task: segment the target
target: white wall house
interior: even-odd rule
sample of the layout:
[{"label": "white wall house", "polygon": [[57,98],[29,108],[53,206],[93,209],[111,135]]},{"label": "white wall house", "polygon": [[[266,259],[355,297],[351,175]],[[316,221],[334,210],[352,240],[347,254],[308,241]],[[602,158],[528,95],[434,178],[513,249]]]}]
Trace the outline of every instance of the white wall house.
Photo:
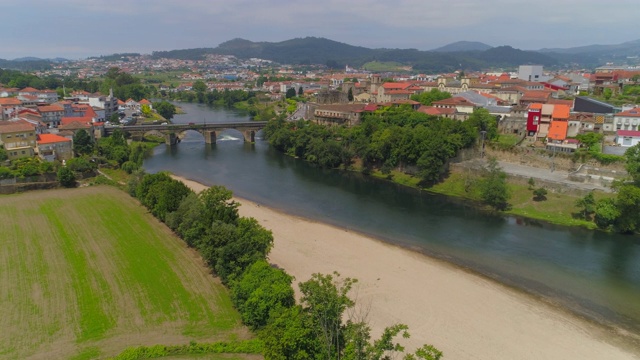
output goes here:
[{"label": "white wall house", "polygon": [[640,143],[640,131],[624,130],[618,130],[615,141],[618,146],[625,147],[631,147],[636,145]]}]

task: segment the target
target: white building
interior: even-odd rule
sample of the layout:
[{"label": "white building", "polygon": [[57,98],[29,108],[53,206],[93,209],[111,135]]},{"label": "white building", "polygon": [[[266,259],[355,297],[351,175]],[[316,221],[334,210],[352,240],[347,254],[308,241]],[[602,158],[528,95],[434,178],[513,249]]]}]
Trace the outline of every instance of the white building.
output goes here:
[{"label": "white building", "polygon": [[542,81],[543,75],[543,65],[519,65],[518,77],[519,79],[529,81],[538,82]]},{"label": "white building", "polygon": [[622,147],[631,147],[640,144],[640,131],[624,130],[618,130],[615,140],[616,144]]},{"label": "white building", "polygon": [[620,112],[615,114],[613,120],[614,130],[627,130],[636,131],[640,130],[640,108],[636,107],[625,111]]}]

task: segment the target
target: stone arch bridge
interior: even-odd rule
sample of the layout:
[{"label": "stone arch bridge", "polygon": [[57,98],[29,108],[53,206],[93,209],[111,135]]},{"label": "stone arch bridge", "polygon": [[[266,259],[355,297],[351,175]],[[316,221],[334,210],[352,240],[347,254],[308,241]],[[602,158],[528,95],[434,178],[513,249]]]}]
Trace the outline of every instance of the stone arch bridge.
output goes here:
[{"label": "stone arch bridge", "polygon": [[154,125],[139,125],[105,128],[105,135],[108,136],[112,134],[115,129],[120,129],[134,136],[143,136],[150,132],[164,134],[166,145],[173,145],[177,143],[180,137],[180,134],[188,130],[197,131],[203,135],[206,143],[212,144],[216,142],[217,133],[229,129],[234,129],[240,131],[243,135],[245,142],[255,142],[255,133],[264,128],[267,123],[266,121],[252,121],[250,122],[212,123],[202,123]]}]

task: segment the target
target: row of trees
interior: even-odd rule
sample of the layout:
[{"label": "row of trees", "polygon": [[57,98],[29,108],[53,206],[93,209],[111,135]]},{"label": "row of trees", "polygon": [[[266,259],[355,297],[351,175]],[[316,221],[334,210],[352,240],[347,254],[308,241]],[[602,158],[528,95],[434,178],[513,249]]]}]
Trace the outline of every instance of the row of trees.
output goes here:
[{"label": "row of trees", "polygon": [[[261,226],[255,219],[242,217],[238,213],[238,203],[233,200],[231,191],[221,186],[214,186],[196,195],[181,182],[172,179],[167,173],[147,174],[136,172],[128,185],[129,193],[137,198],[157,217],[164,222],[190,246],[198,250],[206,262],[230,289],[232,300],[240,313],[243,322],[257,332],[264,345],[263,351],[266,359],[387,359],[394,354],[401,354],[405,349],[393,340],[398,336],[408,336],[406,325],[397,325],[387,328],[380,339],[372,341],[369,327],[363,318],[347,317],[346,311],[354,308],[355,303],[348,295],[355,280],[347,278],[343,279],[337,274],[328,275],[314,274],[310,280],[299,284],[302,295],[301,304],[296,304],[292,286],[293,278],[283,270],[270,265],[265,258],[273,245],[273,234]],[[404,359],[439,359],[443,354],[428,344],[413,353],[404,355]]]},{"label": "row of trees", "polygon": [[287,154],[301,158],[324,167],[349,167],[356,157],[362,160],[365,169],[378,168],[384,173],[388,173],[395,168],[406,169],[417,168],[417,173],[425,185],[436,183],[443,174],[448,160],[456,155],[459,150],[473,146],[480,131],[485,131],[487,140],[497,137],[497,122],[485,109],[478,109],[464,122],[432,116],[417,112],[406,106],[386,108],[362,115],[361,123],[351,127],[327,127],[308,121],[287,122],[281,119],[271,121],[265,129],[265,134],[271,145]]},{"label": "row of trees", "polygon": [[257,101],[255,93],[251,91],[237,90],[227,90],[219,91],[216,89],[209,91],[206,84],[201,79],[192,84],[192,90],[188,91],[170,92],[164,94],[170,99],[188,102],[195,102],[215,106],[219,106],[228,108],[232,108],[237,103],[246,101],[255,102]]}]

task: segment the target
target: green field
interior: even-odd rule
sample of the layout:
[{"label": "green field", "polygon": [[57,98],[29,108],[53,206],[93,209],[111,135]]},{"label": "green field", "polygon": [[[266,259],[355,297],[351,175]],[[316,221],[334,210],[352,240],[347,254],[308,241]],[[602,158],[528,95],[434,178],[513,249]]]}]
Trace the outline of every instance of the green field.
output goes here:
[{"label": "green field", "polygon": [[20,359],[28,357],[66,359],[104,358],[115,355],[132,346],[163,344],[169,345],[246,339],[253,337],[241,324],[238,313],[233,309],[227,290],[211,275],[198,256],[127,194],[112,187],[96,186],[77,189],[38,191],[0,197],[0,310],[0,358]]}]

